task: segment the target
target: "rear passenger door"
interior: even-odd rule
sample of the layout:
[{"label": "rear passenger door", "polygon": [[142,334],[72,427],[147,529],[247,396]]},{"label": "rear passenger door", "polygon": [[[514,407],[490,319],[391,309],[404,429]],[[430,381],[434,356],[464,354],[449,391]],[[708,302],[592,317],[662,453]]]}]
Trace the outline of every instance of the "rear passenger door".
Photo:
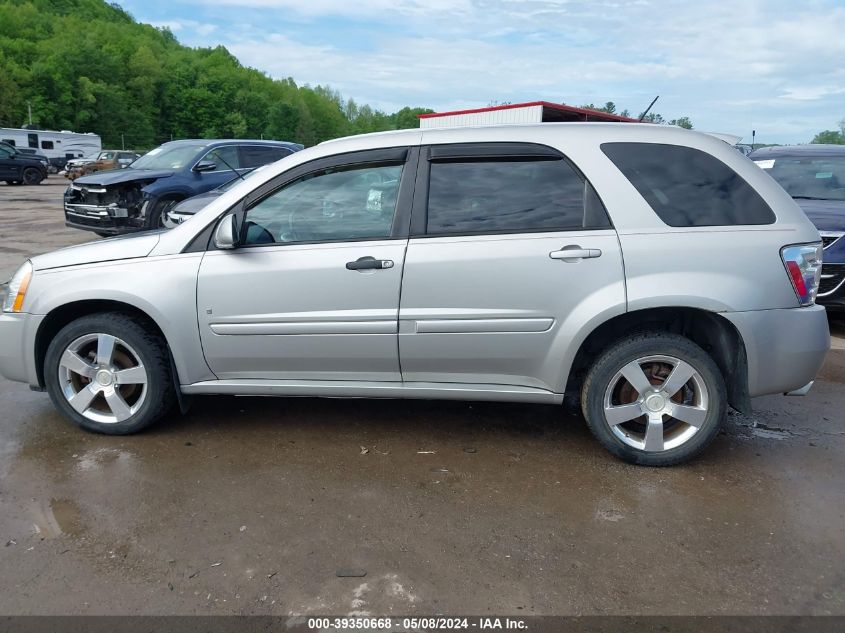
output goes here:
[{"label": "rear passenger door", "polygon": [[562,360],[576,330],[569,324],[590,321],[589,314],[617,304],[623,311],[625,300],[623,265],[619,242],[600,199],[588,181],[559,151],[542,145],[513,143],[435,145],[422,150],[417,179],[410,239],[405,261],[400,307],[399,347],[403,381],[524,386],[562,392],[566,378]]}]

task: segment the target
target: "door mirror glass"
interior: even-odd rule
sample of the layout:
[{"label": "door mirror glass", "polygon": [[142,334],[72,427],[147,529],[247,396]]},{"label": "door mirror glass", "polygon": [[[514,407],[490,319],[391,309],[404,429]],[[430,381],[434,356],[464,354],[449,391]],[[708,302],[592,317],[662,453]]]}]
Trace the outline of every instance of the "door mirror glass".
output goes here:
[{"label": "door mirror glass", "polygon": [[233,249],[237,247],[237,237],[238,236],[236,215],[232,214],[227,214],[221,221],[215,230],[214,239],[214,244],[218,249],[229,250]]},{"label": "door mirror glass", "polygon": [[203,160],[196,164],[193,170],[196,172],[202,172],[213,171],[217,169],[217,166],[215,162],[207,160]]}]

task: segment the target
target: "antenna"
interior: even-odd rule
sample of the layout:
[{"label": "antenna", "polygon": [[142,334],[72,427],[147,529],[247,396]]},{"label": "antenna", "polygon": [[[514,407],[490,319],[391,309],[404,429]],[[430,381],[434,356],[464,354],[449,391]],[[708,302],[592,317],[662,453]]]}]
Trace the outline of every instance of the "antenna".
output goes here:
[{"label": "antenna", "polygon": [[214,155],[230,169],[235,172],[236,175],[242,180],[246,180],[243,175],[225,160],[222,156],[218,148],[213,151]]},{"label": "antenna", "polygon": [[642,122],[648,113],[659,98],[658,94],[651,102],[644,112],[643,112],[639,118],[639,122]]}]

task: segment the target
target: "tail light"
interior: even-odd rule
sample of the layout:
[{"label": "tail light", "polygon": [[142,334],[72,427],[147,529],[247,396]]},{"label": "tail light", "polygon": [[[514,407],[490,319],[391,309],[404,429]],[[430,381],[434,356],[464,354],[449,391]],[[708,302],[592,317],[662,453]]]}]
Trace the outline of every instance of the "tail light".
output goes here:
[{"label": "tail light", "polygon": [[822,264],[823,250],[822,243],[807,244],[787,246],[781,249],[781,256],[791,282],[802,307],[813,305],[815,302],[820,280]]}]

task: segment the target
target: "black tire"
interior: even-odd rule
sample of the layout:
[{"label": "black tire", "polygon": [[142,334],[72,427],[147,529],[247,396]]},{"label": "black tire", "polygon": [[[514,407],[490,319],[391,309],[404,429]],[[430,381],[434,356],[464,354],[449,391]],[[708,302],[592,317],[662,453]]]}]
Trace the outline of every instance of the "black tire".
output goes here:
[{"label": "black tire", "polygon": [[41,171],[35,168],[31,167],[24,169],[22,175],[23,183],[27,185],[38,185],[42,181],[44,177]]},{"label": "black tire", "polygon": [[149,215],[147,223],[147,227],[151,229],[156,229],[165,228],[163,222],[166,215],[180,200],[176,199],[165,199],[156,203]]},{"label": "black tire", "polygon": [[[591,431],[604,447],[620,459],[633,464],[651,466],[668,466],[678,464],[694,458],[715,438],[726,415],[727,397],[723,376],[713,360],[701,347],[683,336],[658,332],[644,332],[615,343],[603,351],[589,370],[581,390],[581,405],[583,414]],[[648,451],[629,445],[614,433],[605,413],[605,396],[612,384],[625,386],[626,378],[619,379],[619,372],[634,361],[652,356],[673,357],[691,366],[703,383],[708,403],[697,431],[692,431],[692,426],[669,417],[664,417],[665,429],[691,432],[691,436],[682,443],[667,450]],[[646,415],[615,427],[627,438],[636,437],[637,424],[647,429]],[[678,393],[693,393],[698,386],[692,381],[687,381]],[[620,404],[634,402],[628,398]],[[660,382],[651,382],[659,388]],[[661,430],[661,445],[664,431]]]},{"label": "black tire", "polygon": [[[123,435],[135,433],[149,427],[165,415],[176,404],[176,395],[172,377],[169,353],[165,340],[143,320],[123,313],[107,312],[82,317],[63,327],[50,343],[45,357],[44,374],[47,390],[55,406],[67,417],[77,425],[89,431],[111,435]],[[104,334],[119,338],[131,347],[146,370],[146,392],[137,411],[125,420],[117,422],[100,422],[92,420],[76,411],[69,403],[60,383],[60,361],[66,349],[75,341],[89,334]]]}]

